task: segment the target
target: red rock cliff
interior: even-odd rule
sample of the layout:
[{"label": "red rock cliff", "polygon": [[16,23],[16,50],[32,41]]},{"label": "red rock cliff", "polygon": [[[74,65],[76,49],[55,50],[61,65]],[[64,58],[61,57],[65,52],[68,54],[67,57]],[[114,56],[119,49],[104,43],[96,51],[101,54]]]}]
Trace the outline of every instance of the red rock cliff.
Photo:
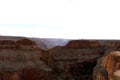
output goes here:
[{"label": "red rock cliff", "polygon": [[[94,70],[93,76],[93,80],[120,80],[119,70],[120,70],[120,52],[118,51],[114,51],[116,52],[110,52],[112,53],[108,54],[98,61],[98,63]],[[115,79],[118,78],[119,78],[119,79]]]},{"label": "red rock cliff", "polygon": [[102,44],[98,41],[92,40],[94,41],[90,40],[73,40],[69,42],[66,46],[68,48],[72,48],[76,49],[83,48],[98,48],[102,47]]}]

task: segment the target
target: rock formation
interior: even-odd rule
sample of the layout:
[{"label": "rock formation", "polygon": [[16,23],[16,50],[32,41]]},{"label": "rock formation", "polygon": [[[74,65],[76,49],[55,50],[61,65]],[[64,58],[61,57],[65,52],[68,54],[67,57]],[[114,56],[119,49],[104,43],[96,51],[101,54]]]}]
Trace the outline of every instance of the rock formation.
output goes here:
[{"label": "rock formation", "polygon": [[[103,50],[101,43],[100,45],[99,42],[89,41],[91,42],[87,41],[82,41],[78,40],[80,41],[73,41],[72,43],[70,42],[66,45],[63,47],[59,47],[61,46],[55,47],[53,48],[48,51],[50,53],[46,54],[48,55],[47,59],[49,60],[46,60],[48,64],[53,70],[54,73],[59,75],[55,75],[56,78],[58,78],[58,80],[67,80],[71,79],[76,80],[92,80],[92,71],[96,64],[97,59],[102,56],[103,52],[104,48]],[[91,45],[89,44],[92,43]]]},{"label": "rock formation", "polygon": [[120,80],[120,70],[119,72],[120,68],[120,51],[113,51],[115,52],[111,52],[111,53],[106,55],[100,59],[98,60],[98,64],[97,65],[94,69],[93,76],[93,80]]},{"label": "rock formation", "polygon": [[[110,40],[74,40],[70,41],[65,45],[59,46],[55,46],[59,43],[59,39],[58,42],[53,40],[49,41],[45,40],[46,44],[39,43],[43,45],[35,44],[40,42],[38,41],[40,40],[26,38],[24,37],[18,38],[20,37],[0,37],[0,80],[119,80],[120,78],[120,52],[110,52],[113,51],[120,50],[120,41]],[[51,47],[51,43],[54,48],[48,49],[48,46]],[[42,46],[48,50],[44,50],[40,48]],[[52,43],[49,42],[53,41],[52,42]],[[97,67],[96,65],[97,62]],[[93,79],[92,77],[93,74]]]},{"label": "rock formation", "polygon": [[34,42],[33,42],[28,39],[22,39],[20,40],[19,40],[15,42],[16,41],[6,40],[1,40],[0,43],[0,80],[51,80],[51,74],[52,70],[49,66],[48,67],[44,61],[40,60],[40,56],[37,54],[41,54],[40,48],[38,51],[37,48],[34,46],[36,46]]},{"label": "rock formation", "polygon": [[23,39],[16,41],[17,46],[20,46],[18,47],[28,49],[32,49],[36,48],[36,46],[35,42],[32,41],[28,39]]},{"label": "rock formation", "polygon": [[11,49],[16,48],[16,43],[14,41],[8,40],[0,40],[0,46],[1,50],[3,47],[3,49],[8,48],[13,48]]},{"label": "rock formation", "polygon": [[78,48],[76,49],[85,48],[98,48],[103,47],[103,43],[102,45],[99,41],[95,40],[73,40],[69,42],[66,46],[66,47],[71,48],[75,48],[73,49]]}]

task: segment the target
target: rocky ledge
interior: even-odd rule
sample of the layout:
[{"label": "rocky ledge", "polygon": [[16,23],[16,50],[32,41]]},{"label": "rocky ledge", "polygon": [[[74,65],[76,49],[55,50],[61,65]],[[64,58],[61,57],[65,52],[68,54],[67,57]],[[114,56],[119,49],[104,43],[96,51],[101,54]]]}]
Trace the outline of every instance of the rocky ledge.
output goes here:
[{"label": "rocky ledge", "polygon": [[94,69],[93,76],[93,80],[120,80],[120,51],[113,51],[115,52],[111,52],[111,53],[106,55],[100,59],[98,61],[97,65]]}]

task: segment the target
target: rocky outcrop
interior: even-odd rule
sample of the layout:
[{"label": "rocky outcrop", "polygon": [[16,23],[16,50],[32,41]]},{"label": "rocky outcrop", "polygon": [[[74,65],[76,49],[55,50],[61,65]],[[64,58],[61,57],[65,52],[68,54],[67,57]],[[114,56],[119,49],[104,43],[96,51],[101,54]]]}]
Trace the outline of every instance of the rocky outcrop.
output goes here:
[{"label": "rocky outcrop", "polygon": [[111,52],[111,53],[106,55],[100,59],[98,60],[98,64],[97,65],[94,69],[93,76],[93,80],[119,80],[120,78],[119,72],[120,68],[120,52],[118,51],[113,51],[115,52]]},{"label": "rocky outcrop", "polygon": [[0,40],[0,46],[1,50],[3,47],[3,49],[8,48],[13,48],[11,49],[16,48],[17,45],[16,45],[15,41],[7,40]]},{"label": "rocky outcrop", "polygon": [[[67,80],[71,79],[76,80],[92,80],[92,72],[94,67],[95,67],[97,59],[102,56],[103,52],[104,49],[102,47],[101,49],[102,45],[100,45],[98,41],[96,44],[96,42],[92,42],[91,40],[91,42],[95,44],[88,45],[90,44],[89,40],[88,43],[86,40],[85,42],[86,44],[81,43],[84,42],[84,41],[81,42],[77,41],[76,43],[76,40],[74,45],[74,41],[71,45],[71,43],[68,43],[66,46],[62,47],[58,46],[51,49],[50,49],[48,54],[47,55],[48,62],[47,62],[49,66],[53,69],[54,74],[58,74],[57,75],[53,75],[60,80]],[[92,46],[91,48],[89,47]],[[99,46],[97,45],[99,44]],[[83,47],[80,47],[81,46]]]},{"label": "rocky outcrop", "polygon": [[21,48],[29,49],[33,49],[37,47],[36,46],[35,42],[32,41],[28,39],[22,39],[17,41],[16,42],[17,46]]},{"label": "rocky outcrop", "polygon": [[22,39],[17,41],[5,40],[1,40],[0,43],[0,80],[51,80],[51,76],[52,70],[45,62],[40,59],[41,58],[42,50],[37,48],[35,43],[28,39]]},{"label": "rocky outcrop", "polygon": [[[49,50],[46,56],[48,65],[52,68],[55,73],[60,74],[55,76],[57,78],[62,79],[64,80],[68,78],[68,79],[83,80],[92,80],[91,75],[92,77],[93,68],[95,67],[97,59],[98,59],[104,55],[110,54],[108,52],[114,51],[115,50],[119,50],[119,45],[116,43],[119,43],[119,41],[108,41],[86,40],[74,40],[72,41],[71,41],[66,45],[63,47],[57,46],[59,47],[55,47]],[[94,69],[94,74],[95,74],[93,78],[95,80],[109,80],[108,74],[109,76],[111,72],[114,72],[106,69],[107,68],[102,66],[102,65],[106,66],[105,65],[112,63],[111,61],[106,61],[106,59],[103,61],[107,62],[103,64],[98,66]],[[101,58],[99,61],[100,64],[101,60]],[[108,67],[107,69],[111,68],[112,67]],[[107,60],[112,60],[111,58]],[[96,75],[97,73],[97,77]],[[77,74],[77,78],[76,76]],[[110,63],[107,63],[108,62]]]},{"label": "rocky outcrop", "polygon": [[114,79],[116,80],[120,80],[120,69],[116,71],[115,71],[113,75]]},{"label": "rocky outcrop", "polygon": [[99,48],[103,47],[103,43],[102,45],[99,41],[95,40],[73,40],[69,42],[66,46],[68,48],[72,48],[76,49],[83,48]]},{"label": "rocky outcrop", "polygon": [[12,48],[17,49],[35,49],[36,47],[36,46],[35,42],[32,41],[26,38],[18,40],[17,41],[7,40],[0,40],[0,48],[3,49],[14,49]]}]

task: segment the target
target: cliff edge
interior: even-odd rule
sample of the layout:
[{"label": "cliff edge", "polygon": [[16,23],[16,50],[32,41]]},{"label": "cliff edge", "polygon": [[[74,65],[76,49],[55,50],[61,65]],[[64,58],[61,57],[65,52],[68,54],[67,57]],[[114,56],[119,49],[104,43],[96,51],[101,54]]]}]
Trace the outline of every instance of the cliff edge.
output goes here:
[{"label": "cliff edge", "polygon": [[120,80],[120,51],[115,51],[111,52],[111,53],[106,55],[100,59],[98,61],[97,65],[94,69],[93,76],[93,80]]}]

